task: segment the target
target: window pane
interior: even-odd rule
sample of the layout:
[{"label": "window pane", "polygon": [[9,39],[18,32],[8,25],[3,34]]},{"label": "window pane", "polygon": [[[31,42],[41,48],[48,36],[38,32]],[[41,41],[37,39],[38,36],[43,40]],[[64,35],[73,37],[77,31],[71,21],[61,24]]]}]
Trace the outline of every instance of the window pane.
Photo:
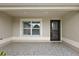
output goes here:
[{"label": "window pane", "polygon": [[32,35],[40,35],[40,29],[32,29]]},{"label": "window pane", "polygon": [[33,20],[32,24],[32,28],[40,28],[40,22],[34,22]]},{"label": "window pane", "polygon": [[58,30],[58,22],[53,22],[52,25],[52,29],[54,30]]},{"label": "window pane", "polygon": [[31,33],[31,29],[24,29],[24,30],[23,34],[26,35],[30,35]]},{"label": "window pane", "polygon": [[28,22],[23,22],[23,27],[26,28],[30,28],[31,26],[31,22],[30,21]]}]

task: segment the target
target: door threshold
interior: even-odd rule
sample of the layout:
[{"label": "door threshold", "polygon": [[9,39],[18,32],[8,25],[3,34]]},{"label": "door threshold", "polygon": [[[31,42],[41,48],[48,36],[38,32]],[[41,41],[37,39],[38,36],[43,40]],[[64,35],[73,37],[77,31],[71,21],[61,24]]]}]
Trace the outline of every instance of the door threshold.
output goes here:
[{"label": "door threshold", "polygon": [[61,41],[49,41],[52,42],[63,42]]}]

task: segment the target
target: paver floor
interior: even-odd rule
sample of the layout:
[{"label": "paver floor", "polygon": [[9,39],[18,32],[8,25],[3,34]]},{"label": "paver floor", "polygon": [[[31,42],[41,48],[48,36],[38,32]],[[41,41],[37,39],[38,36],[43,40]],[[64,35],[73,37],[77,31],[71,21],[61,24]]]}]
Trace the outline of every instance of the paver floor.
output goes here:
[{"label": "paver floor", "polygon": [[51,42],[29,42],[23,43],[25,42],[21,43],[11,43],[5,46],[0,48],[0,50],[4,50],[7,54],[9,56],[78,56],[79,54],[78,52],[66,46],[62,43],[59,43],[55,42],[57,43]]}]

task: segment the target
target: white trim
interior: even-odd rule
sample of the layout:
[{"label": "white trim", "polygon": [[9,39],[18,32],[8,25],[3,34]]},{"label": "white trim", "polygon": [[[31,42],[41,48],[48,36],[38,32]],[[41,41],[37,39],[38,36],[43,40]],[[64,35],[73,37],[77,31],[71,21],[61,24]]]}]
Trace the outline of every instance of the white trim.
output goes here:
[{"label": "white trim", "polygon": [[64,36],[63,40],[64,44],[68,45],[69,46],[79,52],[79,42],[77,41],[71,40],[73,39],[65,38]]},{"label": "white trim", "polygon": [[[31,33],[30,31],[32,37],[32,26],[31,27]],[[31,25],[32,25],[32,21],[31,20]],[[26,35],[25,34],[25,36],[26,36]]]},{"label": "white trim", "polygon": [[[20,37],[25,36],[23,37],[27,36],[25,37],[30,36],[42,36],[42,18],[24,18],[20,19]],[[23,26],[22,21],[40,21],[40,35],[32,35],[32,32],[31,35],[23,35],[23,28],[22,24]],[[32,29],[31,28],[31,30],[32,30]]]},{"label": "white trim", "polygon": [[50,41],[49,39],[48,41],[49,37],[12,37],[12,41],[15,42],[50,42]]},{"label": "white trim", "polygon": [[79,48],[79,42],[72,40],[68,38],[63,38],[63,41],[69,44],[78,48]]},{"label": "white trim", "polygon": [[20,38],[22,35],[22,20],[20,18]]},{"label": "white trim", "polygon": [[0,40],[0,47],[2,47],[8,45],[10,42],[11,44],[12,38],[6,38],[2,40]]},{"label": "white trim", "polygon": [[79,10],[79,7],[0,7],[0,10],[17,10],[22,9],[20,10],[27,9],[51,9],[56,10],[54,9],[63,10]]},{"label": "white trim", "polygon": [[61,29],[60,27],[61,35],[60,33],[61,37],[61,43],[63,39],[62,38],[62,20],[60,20]]}]

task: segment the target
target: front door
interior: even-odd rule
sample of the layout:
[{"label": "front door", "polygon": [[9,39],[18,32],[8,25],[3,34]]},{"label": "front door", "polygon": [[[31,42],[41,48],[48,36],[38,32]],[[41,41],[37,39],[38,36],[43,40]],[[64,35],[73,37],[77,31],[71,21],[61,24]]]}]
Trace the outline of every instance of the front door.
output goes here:
[{"label": "front door", "polygon": [[50,40],[53,41],[60,41],[60,20],[51,20],[50,23]]}]

